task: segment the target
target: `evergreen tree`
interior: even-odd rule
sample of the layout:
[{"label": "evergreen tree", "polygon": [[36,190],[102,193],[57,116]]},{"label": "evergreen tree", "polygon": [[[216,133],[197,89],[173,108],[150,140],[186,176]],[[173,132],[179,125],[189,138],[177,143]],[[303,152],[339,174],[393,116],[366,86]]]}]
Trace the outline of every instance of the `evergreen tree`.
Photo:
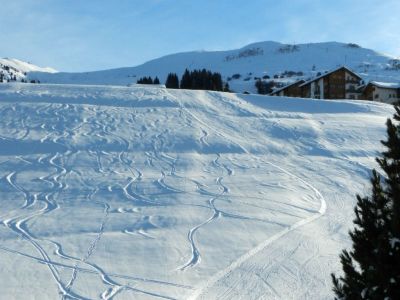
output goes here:
[{"label": "evergreen tree", "polygon": [[178,89],[179,89],[179,80],[177,74],[173,73],[169,73],[167,77],[166,82],[165,84],[167,88]]},{"label": "evergreen tree", "polygon": [[160,82],[157,76],[156,76],[154,80],[153,84],[160,84]]},{"label": "evergreen tree", "polygon": [[191,88],[196,90],[201,89],[202,89],[202,82],[201,73],[197,70],[195,70],[190,73],[191,81]]},{"label": "evergreen tree", "polygon": [[213,73],[212,76],[212,80],[213,86],[212,90],[218,91],[222,91],[223,89],[223,84],[221,76],[219,73]]},{"label": "evergreen tree", "polygon": [[211,90],[212,88],[212,86],[210,78],[210,74],[211,72],[203,68],[201,71],[200,75],[201,77],[201,89],[207,90]]},{"label": "evergreen tree", "polygon": [[148,77],[143,77],[137,80],[137,83],[140,84],[153,84],[153,80],[150,76]]},{"label": "evergreen tree", "polygon": [[344,250],[340,256],[344,275],[339,278],[332,274],[334,289],[337,299],[400,299],[400,124],[400,110],[396,104],[394,118],[397,124],[388,118],[387,124],[387,140],[381,142],[387,149],[377,161],[385,174],[383,180],[374,169],[371,177],[372,195],[368,197],[357,196],[357,204],[355,208],[356,217],[354,221],[356,227],[349,233],[353,244],[352,250],[348,251]]},{"label": "evergreen tree", "polygon": [[192,87],[192,80],[191,75],[188,69],[187,68],[182,76],[180,84],[180,88],[183,89],[191,89]]},{"label": "evergreen tree", "polygon": [[226,92],[231,92],[230,89],[229,84],[226,82],[224,85],[223,91]]},{"label": "evergreen tree", "polygon": [[255,85],[257,89],[257,93],[260,94],[264,95],[268,94],[272,92],[274,86],[276,86],[276,83],[273,81],[264,81],[260,79],[257,79]]},{"label": "evergreen tree", "polygon": [[267,94],[267,92],[265,84],[261,79],[258,79],[255,84],[255,85],[257,89],[257,93],[263,95]]},{"label": "evergreen tree", "polygon": [[222,79],[221,74],[217,73],[213,73],[205,69],[200,70],[196,70],[190,71],[186,69],[182,77],[180,84],[180,88],[185,89],[208,90],[224,91],[224,87]]}]

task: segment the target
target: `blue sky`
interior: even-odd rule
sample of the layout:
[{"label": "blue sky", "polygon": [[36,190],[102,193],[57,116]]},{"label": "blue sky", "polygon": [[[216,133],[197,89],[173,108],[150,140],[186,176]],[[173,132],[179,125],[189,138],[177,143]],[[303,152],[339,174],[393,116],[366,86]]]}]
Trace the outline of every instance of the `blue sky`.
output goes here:
[{"label": "blue sky", "polygon": [[396,56],[400,56],[400,22],[398,16],[400,9],[400,0],[279,0],[253,0],[249,1],[227,0],[109,0],[0,0],[0,57],[13,57],[28,61],[41,66],[50,66],[63,71],[86,71],[126,66],[135,66],[151,59],[172,53],[195,50],[225,50],[238,48],[253,42],[270,40],[291,43],[334,41],[353,42],[365,47]]}]

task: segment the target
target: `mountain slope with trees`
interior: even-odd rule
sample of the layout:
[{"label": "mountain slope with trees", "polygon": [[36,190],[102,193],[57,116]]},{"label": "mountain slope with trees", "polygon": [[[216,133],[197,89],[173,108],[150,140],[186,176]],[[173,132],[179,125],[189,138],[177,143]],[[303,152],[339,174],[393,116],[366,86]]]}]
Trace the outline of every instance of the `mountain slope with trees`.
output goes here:
[{"label": "mountain slope with trees", "polygon": [[38,79],[29,79],[27,75],[30,72],[45,72],[49,74],[56,73],[57,71],[53,69],[48,67],[44,68],[16,59],[0,58],[0,83],[5,82],[24,82],[33,81],[37,83]]},{"label": "mountain slope with trees", "polygon": [[240,49],[225,51],[203,51],[179,53],[169,55],[155,59],[138,66],[91,72],[79,73],[60,73],[54,74],[30,73],[29,78],[39,80],[44,83],[106,84],[111,85],[126,85],[135,83],[140,77],[157,76],[163,84],[169,73],[174,73],[181,77],[186,69],[193,70],[200,70],[205,69],[220,73],[223,81],[228,82],[231,89],[237,92],[249,91],[256,92],[255,84],[257,80],[266,81],[270,79],[280,83],[290,82],[301,78],[305,78],[345,65],[357,72],[366,79],[372,79],[380,81],[400,81],[400,61],[393,56],[382,54],[372,50],[363,48],[356,44],[334,42],[301,44],[293,45],[274,42],[260,42],[248,45]]}]

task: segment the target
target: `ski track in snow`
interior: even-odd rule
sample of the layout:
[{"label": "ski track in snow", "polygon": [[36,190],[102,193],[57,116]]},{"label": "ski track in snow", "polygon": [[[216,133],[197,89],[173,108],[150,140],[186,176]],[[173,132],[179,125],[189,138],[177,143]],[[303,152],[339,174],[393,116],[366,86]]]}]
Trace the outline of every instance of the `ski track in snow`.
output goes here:
[{"label": "ski track in snow", "polygon": [[236,260],[232,263],[226,268],[217,273],[207,280],[205,284],[201,285],[188,299],[196,299],[204,293],[205,293],[207,289],[214,285],[214,284],[233,271],[250,258],[258,253],[265,248],[270,244],[278,239],[282,237],[286,234],[299,228],[300,227],[305,225],[316,220],[326,213],[327,205],[324,198],[319,191],[310,184],[299,177],[293,174],[270,162],[265,162],[271,165],[287,174],[296,178],[303,183],[308,187],[314,191],[317,198],[319,198],[321,205],[318,213],[308,218],[301,220],[295,224],[291,225],[280,232],[270,237],[256,247],[252,249]]},{"label": "ski track in snow", "polygon": [[[235,269],[237,268],[244,262],[259,252],[273,242],[286,234],[319,218],[326,213],[327,205],[325,199],[317,189],[305,180],[271,162],[264,162],[285,173],[290,176],[295,178],[313,191],[320,202],[320,208],[318,213],[308,218],[303,219],[279,232],[266,240],[240,257],[229,265],[228,267],[218,272],[210,278],[204,284],[197,288],[195,292],[188,299],[196,299],[210,287],[220,280]],[[204,225],[210,222],[218,216],[220,212],[215,211],[213,216],[208,220],[192,229],[191,230],[188,236],[192,246],[192,259],[180,269],[183,269],[196,264],[199,259],[199,255],[198,251],[194,245],[193,238],[194,232]],[[202,120],[186,109],[185,111],[194,117],[200,124],[207,125]],[[223,190],[222,194],[228,192],[228,189],[220,183],[222,178],[218,178],[217,181],[222,186]],[[230,138],[217,131],[216,133],[224,137],[225,139],[230,140]],[[237,145],[247,153],[250,152],[240,144]],[[220,166],[218,162],[219,154],[218,157],[214,162],[215,165]],[[229,174],[233,174],[233,170],[227,169]],[[214,204],[210,202],[214,209],[215,208]]]},{"label": "ski track in snow", "polygon": [[[317,220],[327,212],[327,202],[310,175],[303,177],[304,171],[296,172],[293,164],[276,156],[260,154],[259,149],[270,146],[261,134],[253,140],[254,128],[243,123],[236,126],[229,118],[248,118],[252,123],[257,118],[261,131],[281,132],[286,124],[284,119],[275,117],[273,112],[218,93],[194,92],[175,92],[162,89],[77,88],[56,86],[46,88],[55,92],[71,93],[66,99],[53,97],[36,87],[12,94],[14,102],[0,100],[1,125],[0,134],[0,192],[6,204],[0,207],[0,238],[4,239],[0,251],[27,263],[45,265],[49,277],[38,278],[44,284],[55,287],[60,299],[129,299],[133,298],[194,299],[205,297],[212,288],[247,266],[249,271],[242,273],[244,282],[254,275],[268,294],[281,299],[282,293],[268,278],[273,269],[270,264],[261,271],[248,264],[251,259],[290,233],[300,232],[304,226]],[[315,246],[294,270],[282,265],[281,272],[296,282],[304,283],[300,272],[318,259],[322,250]],[[352,167],[360,177],[367,175],[366,159],[372,160],[370,152],[364,152],[365,161],[357,161],[346,155],[329,157]],[[230,227],[235,239],[243,238],[246,248],[236,245],[216,259],[213,251],[226,246],[218,244]],[[286,260],[299,248],[299,244],[290,251],[276,258],[276,264]],[[233,285],[222,290],[221,299],[233,298]],[[200,107],[181,99],[193,95],[202,101]],[[293,140],[300,145],[307,140],[294,128]],[[343,214],[331,226],[335,233],[346,220]],[[338,201],[339,210],[346,211],[348,204]],[[299,116],[288,112],[288,122]],[[310,126],[312,132],[318,132],[313,122]],[[239,231],[249,229],[252,233],[243,232],[244,238]],[[94,105],[86,105],[90,101],[100,101]],[[134,97],[131,104],[124,97]]]},{"label": "ski track in snow", "polygon": [[[57,170],[57,172],[41,178],[40,179],[51,184],[54,190],[38,199],[38,194],[32,194],[21,186],[15,182],[16,172],[12,172],[6,176],[6,181],[17,191],[23,194],[24,198],[24,203],[20,209],[23,210],[35,206],[36,202],[44,202],[45,206],[39,210],[32,213],[22,215],[9,219],[2,220],[2,223],[35,247],[42,257],[41,261],[47,265],[52,275],[58,286],[63,299],[87,299],[71,291],[80,269],[79,265],[84,264],[95,270],[101,277],[103,282],[112,287],[101,293],[101,299],[111,299],[116,295],[123,290],[131,290],[138,293],[147,294],[156,297],[168,299],[173,298],[163,296],[156,293],[148,292],[128,286],[118,284],[115,280],[111,280],[110,276],[99,267],[94,264],[88,262],[103,234],[109,213],[110,205],[106,202],[97,202],[104,207],[104,217],[100,225],[99,232],[89,246],[85,255],[81,258],[75,258],[63,253],[61,245],[55,241],[47,240],[56,247],[56,251],[54,252],[57,256],[70,261],[75,261],[70,280],[66,284],[62,282],[56,264],[51,260],[49,255],[40,244],[40,239],[35,238],[29,231],[26,224],[30,220],[49,213],[53,210],[59,208],[57,204],[53,204],[48,198],[61,191],[67,189],[67,185],[63,182],[62,178],[68,173],[66,168],[62,166],[62,161],[64,156],[57,152],[47,158],[39,157],[37,164],[46,164]],[[60,138],[68,136],[68,132],[57,135],[54,131],[58,131],[56,127],[52,126],[53,131],[40,140],[43,142],[50,140],[56,144]],[[97,172],[106,174],[101,162],[101,156],[99,151],[94,152],[97,164]],[[132,182],[131,180],[123,189],[127,197],[136,200],[131,196],[127,190]],[[108,133],[105,125],[96,124],[102,129],[100,136],[104,136]],[[87,195],[87,201],[93,201],[93,196],[99,188],[97,188]],[[130,168],[129,164],[123,159],[123,152],[120,152],[118,158],[120,162],[126,165]],[[56,109],[55,114],[59,123],[62,116]],[[125,139],[121,138],[126,145],[126,151],[130,144]],[[67,110],[70,105],[66,104],[61,107]],[[50,110],[52,105],[48,105],[44,110]],[[70,154],[73,152],[67,151],[64,155]],[[26,133],[21,139],[27,137]],[[159,284],[164,284],[160,280]],[[132,169],[129,170],[133,173]]]},{"label": "ski track in snow", "polygon": [[[221,182],[223,177],[218,177],[216,180],[221,189],[221,193],[217,195],[213,196],[209,199],[209,206],[212,211],[212,215],[206,220],[200,224],[190,229],[188,235],[188,239],[190,243],[192,255],[188,262],[187,262],[182,266],[177,269],[183,271],[189,267],[193,267],[201,261],[201,256],[197,246],[196,245],[194,238],[195,233],[201,228],[207,224],[211,223],[214,220],[221,216],[221,212],[215,206],[215,201],[220,197],[228,192],[228,190]],[[221,157],[218,154],[217,157],[212,163],[219,165],[215,162]],[[207,194],[209,194],[205,191],[199,191]]]}]

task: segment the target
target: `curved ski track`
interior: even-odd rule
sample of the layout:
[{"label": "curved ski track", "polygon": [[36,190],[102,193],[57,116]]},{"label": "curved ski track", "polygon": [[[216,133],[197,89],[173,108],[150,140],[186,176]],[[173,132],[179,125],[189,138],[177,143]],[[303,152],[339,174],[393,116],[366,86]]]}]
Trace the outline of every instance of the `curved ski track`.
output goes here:
[{"label": "curved ski track", "polygon": [[[271,162],[265,162],[264,162],[294,178],[296,178],[306,186],[315,192],[315,196],[320,200],[320,208],[318,213],[310,217],[299,221],[291,225],[280,232],[270,237],[263,242],[240,257],[224,269],[216,273],[203,284],[196,288],[195,292],[190,295],[189,299],[193,300],[198,298],[202,294],[209,288],[224,277],[237,268],[244,262],[261,251],[273,242],[290,232],[316,220],[325,214],[327,207],[326,201],[320,192],[308,182],[303,179]],[[248,154],[254,157],[246,148],[222,133],[217,131],[209,126],[206,122],[204,122],[197,116],[182,105],[182,110],[183,110],[190,115],[203,126],[207,128],[223,138],[236,144]],[[184,267],[184,268],[192,264],[189,261]],[[208,219],[205,223],[209,223]],[[198,225],[203,227],[203,224]],[[193,243],[191,237],[191,242]],[[193,252],[193,245],[192,250]]]}]

